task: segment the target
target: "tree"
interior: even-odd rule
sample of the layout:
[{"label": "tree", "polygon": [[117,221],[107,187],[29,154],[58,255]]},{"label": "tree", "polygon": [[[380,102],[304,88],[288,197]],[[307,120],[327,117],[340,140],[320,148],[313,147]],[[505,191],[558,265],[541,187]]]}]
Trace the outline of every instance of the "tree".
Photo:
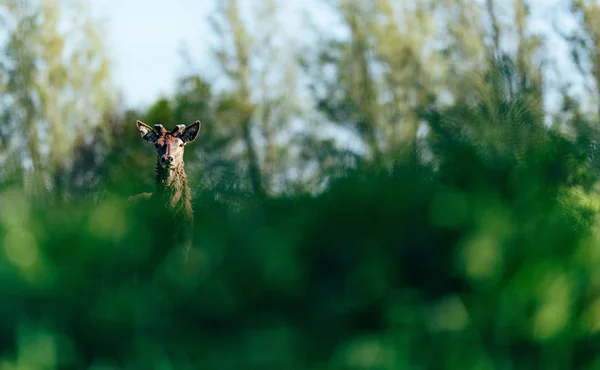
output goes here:
[{"label": "tree", "polygon": [[574,66],[582,79],[586,94],[585,99],[578,98],[583,101],[578,106],[589,111],[588,104],[591,108],[592,115],[597,118],[600,114],[600,106],[597,102],[600,95],[600,27],[598,22],[600,21],[600,6],[596,1],[580,0],[569,0],[568,3],[573,16],[581,20],[577,26],[569,29],[557,20],[554,26],[556,32],[566,41],[571,52],[571,58]]},{"label": "tree", "polygon": [[[222,70],[231,87],[221,94],[217,108],[219,115],[219,123],[231,122],[231,127],[237,130],[245,148],[245,161],[248,166],[248,179],[254,192],[262,196],[275,193],[280,182],[282,169],[290,164],[284,150],[292,142],[281,137],[283,133],[293,119],[300,116],[302,111],[297,94],[298,84],[296,56],[294,46],[289,37],[283,32],[279,19],[281,4],[274,0],[254,4],[232,0],[227,0],[222,3],[211,19],[212,24],[220,43],[215,49],[215,54]],[[261,25],[258,31],[250,31],[249,24],[253,22]],[[242,20],[242,14],[250,16]]]},{"label": "tree", "polygon": [[[44,0],[40,2],[11,0],[8,5],[9,15],[13,24],[6,47],[7,60],[3,71],[9,76],[6,92],[8,103],[5,108],[12,129],[26,139],[28,150],[27,156],[37,177],[51,176],[53,186],[60,188],[62,175],[72,160],[69,154],[77,137],[84,131],[102,121],[104,112],[111,109],[114,101],[114,93],[110,73],[110,65],[101,36],[100,26],[91,16],[81,0],[74,0],[68,4],[52,0]],[[70,30],[62,31],[57,25],[69,16],[73,17]],[[75,11],[69,14],[66,5],[74,5]],[[41,155],[47,149],[48,155]]]},{"label": "tree", "polygon": [[[3,64],[3,73],[6,77],[6,83],[4,87],[5,95],[3,99],[5,102],[3,115],[6,119],[4,126],[8,132],[20,132],[20,137],[24,139],[28,151],[27,156],[34,171],[39,171],[41,167],[40,139],[36,125],[36,120],[40,114],[39,110],[34,101],[35,78],[36,70],[35,62],[37,50],[34,40],[39,39],[40,30],[37,21],[39,14],[39,9],[35,9],[29,1],[20,2],[15,0],[7,2],[8,21],[12,24],[5,49],[6,57]],[[16,145],[21,145],[24,143],[16,143],[12,142]]]},{"label": "tree", "polygon": [[248,167],[248,177],[253,190],[257,195],[263,197],[266,193],[263,182],[257,146],[252,136],[252,120],[256,107],[251,98],[250,83],[250,53],[251,37],[245,25],[240,16],[240,5],[237,0],[227,0],[222,2],[219,11],[211,18],[213,29],[221,39],[223,47],[216,51],[222,69],[235,86],[233,92],[225,96],[220,103],[220,109],[223,113],[226,109],[229,113],[225,120],[232,122],[240,128],[242,138],[245,148]]},{"label": "tree", "polygon": [[348,31],[347,36],[326,38],[320,46],[317,58],[305,63],[311,75],[318,108],[331,121],[356,131],[367,146],[372,163],[380,165],[385,163],[384,154],[402,147],[413,148],[422,119],[421,113],[435,104],[445,79],[445,60],[435,44],[441,30],[435,28],[432,16],[437,2],[393,2],[385,0],[371,1],[353,0],[332,2],[332,8],[338,14],[342,24]]}]

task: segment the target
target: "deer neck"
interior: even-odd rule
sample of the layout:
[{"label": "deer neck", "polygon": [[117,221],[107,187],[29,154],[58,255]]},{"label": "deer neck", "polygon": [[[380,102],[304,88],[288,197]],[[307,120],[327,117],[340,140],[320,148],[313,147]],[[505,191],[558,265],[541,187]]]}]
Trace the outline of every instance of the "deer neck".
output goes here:
[{"label": "deer neck", "polygon": [[178,214],[183,211],[183,215],[191,217],[191,197],[183,162],[169,169],[164,169],[157,160],[156,173],[157,193],[164,202],[167,208],[174,211]]}]

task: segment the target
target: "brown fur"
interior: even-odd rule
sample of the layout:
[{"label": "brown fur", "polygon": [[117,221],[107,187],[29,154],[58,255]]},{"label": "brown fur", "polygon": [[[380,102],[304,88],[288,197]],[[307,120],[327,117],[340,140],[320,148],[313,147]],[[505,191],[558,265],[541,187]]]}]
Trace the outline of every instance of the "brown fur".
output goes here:
[{"label": "brown fur", "polygon": [[141,137],[145,140],[154,144],[157,153],[156,174],[156,193],[142,193],[128,198],[132,202],[137,202],[141,200],[156,199],[165,207],[180,227],[175,233],[177,239],[183,242],[186,258],[192,246],[193,211],[191,200],[191,193],[188,183],[188,178],[185,172],[183,156],[185,145],[195,139],[202,125],[199,120],[189,126],[178,125],[170,133],[161,125],[154,125],[154,130],[149,126],[138,120],[136,124]]}]

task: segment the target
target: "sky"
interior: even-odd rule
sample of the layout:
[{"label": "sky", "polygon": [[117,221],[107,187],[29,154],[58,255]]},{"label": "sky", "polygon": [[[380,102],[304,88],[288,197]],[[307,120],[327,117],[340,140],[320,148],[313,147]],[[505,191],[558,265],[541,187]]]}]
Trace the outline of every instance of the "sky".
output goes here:
[{"label": "sky", "polygon": [[127,106],[135,107],[149,104],[159,96],[168,94],[173,89],[178,69],[182,64],[182,58],[178,58],[180,47],[185,43],[189,48],[189,52],[198,66],[207,65],[208,45],[201,41],[211,30],[206,18],[214,5],[212,0],[171,0],[167,1],[147,0],[96,0],[90,2],[93,15],[104,20],[108,49],[114,64],[114,79],[122,92]]},{"label": "sky", "polygon": [[[208,19],[216,6],[216,0],[88,0],[93,16],[104,22],[106,40],[109,54],[112,58],[115,81],[123,93],[126,105],[130,107],[138,107],[149,104],[162,95],[167,95],[173,90],[178,71],[184,64],[179,52],[182,46],[186,47],[194,63],[194,67],[206,78],[218,75],[210,49],[215,40]],[[282,27],[286,31],[300,28],[303,20],[300,12],[308,10],[311,14],[312,21],[320,25],[332,23],[323,9],[323,0],[286,0],[280,14],[286,20]],[[242,6],[257,5],[257,0],[242,1]],[[245,15],[243,11],[241,16],[245,21]]]},{"label": "sky", "polygon": [[[208,17],[215,7],[215,0],[89,0],[93,15],[105,21],[105,34],[109,53],[114,63],[114,78],[123,95],[125,107],[140,108],[150,104],[162,95],[168,95],[173,90],[178,72],[182,66],[183,60],[179,53],[180,48],[185,45],[198,71],[205,77],[218,76],[210,53],[211,33]],[[322,8],[324,0],[286,0],[284,12],[288,12],[283,27],[288,31],[300,26],[301,18],[299,11],[309,9],[313,21],[330,29],[331,20],[327,18]],[[565,11],[566,2],[562,0],[531,0],[533,11],[531,23],[533,29],[538,32],[551,33],[551,22],[565,23],[560,15]],[[555,35],[548,40],[550,54],[554,56],[559,71],[569,70],[565,57],[569,52]],[[547,76],[550,80],[563,78],[560,73]],[[249,0],[245,3],[254,4],[257,0]]]}]

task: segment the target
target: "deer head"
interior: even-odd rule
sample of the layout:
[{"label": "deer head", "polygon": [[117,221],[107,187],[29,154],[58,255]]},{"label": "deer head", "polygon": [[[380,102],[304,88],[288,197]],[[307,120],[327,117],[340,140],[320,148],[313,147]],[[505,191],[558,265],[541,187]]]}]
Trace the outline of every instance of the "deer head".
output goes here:
[{"label": "deer head", "polygon": [[158,163],[165,169],[173,168],[183,164],[183,159],[184,149],[186,144],[195,140],[201,128],[201,122],[197,121],[189,126],[181,125],[177,125],[173,130],[169,132],[161,124],[155,124],[153,128],[139,120],[136,123],[136,124],[141,137],[145,140],[154,144],[158,157]]}]

